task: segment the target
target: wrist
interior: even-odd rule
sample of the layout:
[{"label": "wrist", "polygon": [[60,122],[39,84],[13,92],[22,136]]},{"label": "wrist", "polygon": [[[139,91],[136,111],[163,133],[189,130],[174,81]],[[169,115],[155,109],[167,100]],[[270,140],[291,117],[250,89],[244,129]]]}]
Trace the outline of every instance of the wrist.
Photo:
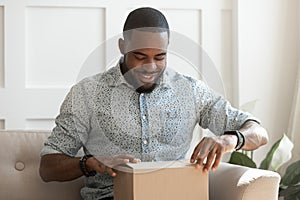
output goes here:
[{"label": "wrist", "polygon": [[236,145],[238,141],[237,136],[233,135],[231,135],[225,134],[227,135],[223,135],[220,137],[225,139],[223,140],[225,140],[227,145],[229,145],[228,148],[229,151],[231,151],[235,150]]},{"label": "wrist", "polygon": [[84,176],[85,175],[87,177],[91,176],[95,176],[96,175],[96,171],[95,171],[91,169],[90,168],[88,164],[88,160],[89,161],[94,158],[93,157],[92,155],[85,155],[80,159],[79,164],[80,168]]},{"label": "wrist", "polygon": [[245,144],[245,138],[244,136],[240,131],[236,130],[234,131],[226,131],[225,130],[224,135],[230,135],[235,136],[236,140],[236,144],[234,148],[237,151],[241,149],[242,149]]}]

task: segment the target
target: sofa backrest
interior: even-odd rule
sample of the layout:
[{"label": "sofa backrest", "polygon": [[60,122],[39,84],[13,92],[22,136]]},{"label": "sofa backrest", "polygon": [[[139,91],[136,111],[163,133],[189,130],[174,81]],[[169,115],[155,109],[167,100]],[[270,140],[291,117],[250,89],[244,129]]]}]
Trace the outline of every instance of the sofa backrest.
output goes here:
[{"label": "sofa backrest", "polygon": [[39,175],[40,152],[44,142],[50,133],[46,131],[0,131],[0,175],[1,179],[0,184],[0,199],[19,200],[60,200],[72,200],[81,199],[80,194],[80,189],[83,185],[83,177],[69,182],[53,182],[47,183],[43,182]]}]

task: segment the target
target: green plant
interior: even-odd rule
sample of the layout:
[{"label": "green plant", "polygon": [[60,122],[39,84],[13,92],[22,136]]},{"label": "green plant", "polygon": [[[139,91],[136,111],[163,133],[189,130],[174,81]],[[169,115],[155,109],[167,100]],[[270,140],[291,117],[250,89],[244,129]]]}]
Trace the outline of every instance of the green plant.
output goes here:
[{"label": "green plant", "polygon": [[283,196],[285,200],[299,200],[300,198],[300,160],[299,160],[289,165],[284,175],[281,180],[280,187],[279,196]]},{"label": "green plant", "polygon": [[[282,165],[290,160],[292,156],[291,153],[293,146],[293,144],[285,134],[284,134],[282,138],[275,142],[267,154],[265,158],[261,163],[259,168],[261,169],[277,171]],[[300,160],[299,160],[289,165],[285,173],[282,177],[280,184],[279,192],[279,196],[283,196],[285,200],[300,200]],[[245,151],[240,152],[233,152],[230,158],[229,163],[241,165],[254,168],[258,168],[256,164],[253,160],[253,152],[251,152],[251,157],[248,156],[249,152]]]}]

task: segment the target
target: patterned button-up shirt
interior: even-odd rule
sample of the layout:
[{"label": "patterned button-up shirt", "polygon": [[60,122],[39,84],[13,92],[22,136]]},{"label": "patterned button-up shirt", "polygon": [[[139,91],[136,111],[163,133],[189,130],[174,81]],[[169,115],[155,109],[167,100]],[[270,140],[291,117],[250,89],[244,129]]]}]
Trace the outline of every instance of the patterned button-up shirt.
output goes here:
[{"label": "patterned button-up shirt", "polygon": [[[59,116],[56,119],[56,125],[46,143],[41,154],[62,153],[74,157],[82,146],[85,152],[94,155],[111,155],[130,154],[144,161],[176,160],[184,158],[190,146],[194,128],[197,123],[203,128],[207,128],[217,135],[222,135],[225,130],[234,130],[240,128],[245,121],[254,118],[250,115],[234,108],[222,97],[214,92],[203,82],[177,73],[169,69],[165,71],[158,86],[150,93],[137,93],[132,86],[128,84],[121,73],[119,64],[105,72],[85,79],[73,86],[62,104]],[[99,199],[113,195],[113,180],[108,174],[97,174],[96,176],[87,178],[85,187],[80,192],[85,199]]]}]

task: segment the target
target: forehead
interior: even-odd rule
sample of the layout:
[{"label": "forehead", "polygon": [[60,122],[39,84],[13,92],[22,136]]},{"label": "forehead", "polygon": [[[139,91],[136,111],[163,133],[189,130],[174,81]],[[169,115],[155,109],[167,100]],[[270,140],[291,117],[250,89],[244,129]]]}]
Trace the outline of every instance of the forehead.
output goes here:
[{"label": "forehead", "polygon": [[129,35],[125,36],[125,52],[130,52],[135,50],[144,49],[158,49],[166,51],[167,50],[168,42],[168,34],[166,31],[162,32],[153,32],[134,30],[130,30],[130,33],[128,32]]}]

